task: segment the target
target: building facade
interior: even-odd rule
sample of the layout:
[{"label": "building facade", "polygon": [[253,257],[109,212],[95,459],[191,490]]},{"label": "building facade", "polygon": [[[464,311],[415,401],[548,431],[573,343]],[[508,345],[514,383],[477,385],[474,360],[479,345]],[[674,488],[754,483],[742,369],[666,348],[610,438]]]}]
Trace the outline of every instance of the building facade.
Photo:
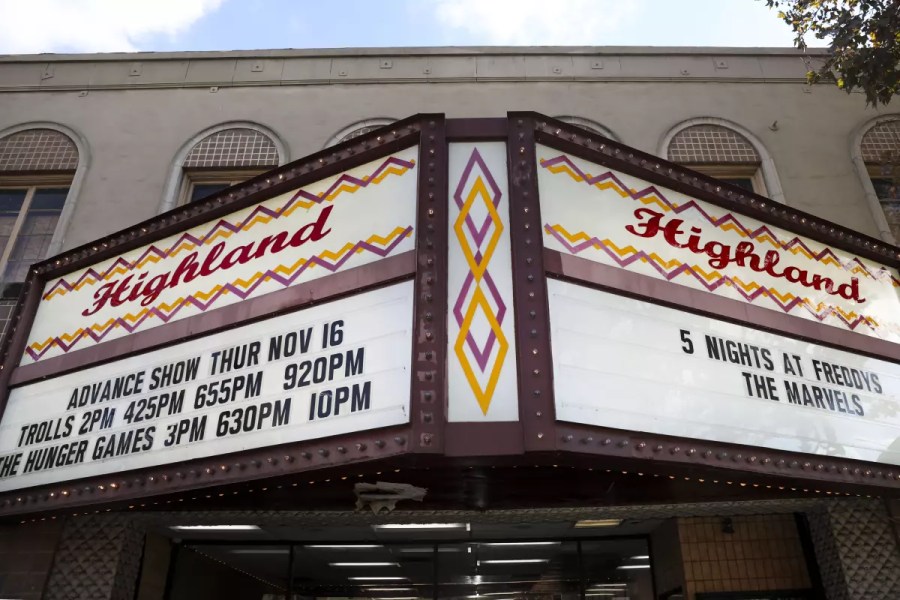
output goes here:
[{"label": "building facade", "polygon": [[128,598],[447,597],[770,598],[886,599],[900,597],[900,410],[899,240],[900,112],[866,108],[863,97],[804,82],[812,56],[785,49],[522,48],[298,51],[0,57],[0,197],[3,201],[2,308],[5,328],[0,433],[0,595],[12,598]]}]

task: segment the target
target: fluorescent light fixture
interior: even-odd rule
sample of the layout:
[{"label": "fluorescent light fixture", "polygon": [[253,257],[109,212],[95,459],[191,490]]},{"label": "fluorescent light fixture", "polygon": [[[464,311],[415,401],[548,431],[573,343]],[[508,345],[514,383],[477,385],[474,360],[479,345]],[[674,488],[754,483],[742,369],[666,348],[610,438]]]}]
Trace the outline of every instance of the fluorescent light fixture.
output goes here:
[{"label": "fluorescent light fixture", "polygon": [[410,587],[370,587],[366,586],[365,591],[395,592],[414,590]]},{"label": "fluorescent light fixture", "polygon": [[454,529],[465,528],[469,531],[470,525],[467,523],[407,523],[403,524],[389,524],[371,525],[374,530],[423,530],[446,529]]},{"label": "fluorescent light fixture", "polygon": [[395,562],[333,562],[328,565],[334,567],[399,567],[399,563]]},{"label": "fluorescent light fixture", "polygon": [[478,561],[478,565],[485,564],[519,564],[540,563],[544,563],[549,562],[549,559],[493,559],[489,560],[482,560]]},{"label": "fluorescent light fixture", "polygon": [[252,555],[260,555],[283,554],[289,554],[289,549],[285,548],[247,548],[243,549],[233,549],[228,551],[233,554]]},{"label": "fluorescent light fixture", "polygon": [[651,565],[647,564],[649,565],[626,565],[618,566],[617,569],[649,569]]},{"label": "fluorescent light fixture", "polygon": [[610,588],[627,587],[628,584],[624,582],[618,583],[607,583],[599,584],[601,583],[591,585],[588,589],[606,588]]},{"label": "fluorescent light fixture", "polygon": [[172,526],[171,529],[179,531],[255,531],[261,529],[255,525],[193,525],[191,526]]},{"label": "fluorescent light fixture", "polygon": [[637,555],[639,556],[634,556],[630,557],[630,560],[647,560],[651,559],[649,555]]},{"label": "fluorescent light fixture", "polygon": [[370,549],[381,548],[384,546],[377,544],[313,544],[303,546],[309,549],[330,549],[339,550]]},{"label": "fluorescent light fixture", "polygon": [[[410,554],[419,553],[419,554],[426,553],[434,553],[434,548],[430,546],[426,547],[417,547],[401,548],[400,553],[412,553]],[[440,553],[457,553],[462,552],[462,549],[458,547],[439,546],[437,550]]]},{"label": "fluorescent light fixture", "polygon": [[586,519],[584,520],[580,520],[575,523],[576,528],[605,527],[614,527],[620,525],[623,519]]},{"label": "fluorescent light fixture", "polygon": [[587,597],[613,597],[618,594],[615,592],[586,592],[585,595]]},{"label": "fluorescent light fixture", "polygon": [[405,577],[395,576],[357,576],[353,577],[349,577],[348,580],[361,581],[406,581],[409,579]]},{"label": "fluorescent light fixture", "polygon": [[482,543],[479,545],[495,547],[505,547],[528,546],[553,546],[560,545],[561,541],[536,541],[532,542],[492,542]]},{"label": "fluorescent light fixture", "polygon": [[406,597],[381,597],[380,600],[418,600],[418,596],[408,596]]}]

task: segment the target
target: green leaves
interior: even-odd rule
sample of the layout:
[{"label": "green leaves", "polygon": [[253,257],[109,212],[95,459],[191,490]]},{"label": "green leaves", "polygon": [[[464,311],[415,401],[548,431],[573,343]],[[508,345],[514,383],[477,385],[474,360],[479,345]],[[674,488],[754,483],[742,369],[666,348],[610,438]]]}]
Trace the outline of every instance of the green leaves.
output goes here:
[{"label": "green leaves", "polygon": [[807,48],[805,38],[810,35],[818,39],[829,40],[831,53],[817,72],[807,75],[808,81],[831,80],[848,93],[859,90],[865,93],[868,104],[875,106],[888,103],[900,90],[900,3],[896,0],[765,0],[768,7],[778,9],[777,16],[792,28],[795,34],[795,45],[801,49]]}]

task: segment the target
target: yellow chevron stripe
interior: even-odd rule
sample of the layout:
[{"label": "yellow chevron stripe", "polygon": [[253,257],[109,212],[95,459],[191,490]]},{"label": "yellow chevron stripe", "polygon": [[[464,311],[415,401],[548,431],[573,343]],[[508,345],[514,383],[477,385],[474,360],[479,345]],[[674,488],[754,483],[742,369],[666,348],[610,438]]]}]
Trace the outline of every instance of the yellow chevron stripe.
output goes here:
[{"label": "yellow chevron stripe", "polygon": [[[155,264],[164,258],[168,259],[176,256],[184,250],[192,251],[198,246],[188,241],[183,241],[165,257],[150,254],[130,270],[140,270],[150,263]],[[272,221],[273,217],[257,213],[249,222],[238,222],[231,224],[236,228],[246,232],[257,224],[267,224]],[[299,208],[309,209],[317,204],[310,201],[298,200],[286,210],[284,206],[274,210],[280,217],[287,217]],[[391,165],[378,176],[370,180],[372,184],[379,184],[389,175],[403,176],[410,168]],[[343,193],[354,193],[362,187],[351,183],[343,183],[324,200],[332,202]],[[232,231],[225,229],[219,229],[211,236],[203,239],[203,245],[210,245],[220,238],[226,239],[232,236]],[[113,271],[106,275],[102,280],[107,281],[117,276],[127,273],[129,270],[119,266]],[[94,285],[98,280],[92,277],[79,282],[74,288],[76,292],[86,285]],[[63,288],[57,288],[43,301],[49,301],[58,296],[64,295],[69,292]],[[361,178],[369,182],[370,176],[366,175]]]},{"label": "yellow chevron stripe", "polygon": [[[412,232],[399,225],[386,235],[372,234],[364,243],[379,245],[383,247],[388,246],[397,236],[410,237]],[[279,265],[272,270],[283,276],[290,276],[310,259],[301,258],[289,266]],[[351,251],[356,243],[348,243],[336,252],[325,250],[319,254],[318,258],[330,257],[333,262],[339,259],[345,254]],[[158,310],[166,313],[170,313],[187,303],[190,299],[182,296],[171,303],[164,302],[157,306]],[[253,285],[259,278],[263,277],[264,272],[257,272],[248,279],[237,279],[230,284],[245,290]],[[203,301],[207,301],[225,287],[218,283],[211,290],[194,292],[194,297]],[[96,323],[90,326],[90,330],[100,333],[108,329],[121,326],[115,319],[110,319],[103,323]],[[87,330],[81,328],[72,334],[64,333],[57,337],[68,343],[87,335]],[[137,322],[150,311],[150,307],[145,307],[135,314],[125,314],[122,319],[131,323]],[[56,345],[56,340],[51,337],[42,342],[33,342],[29,347],[36,352],[40,352],[49,345]],[[223,294],[230,290],[224,289]],[[271,279],[266,275],[266,280]],[[361,248],[356,252],[364,250]]]},{"label": "yellow chevron stripe", "polygon": [[[561,164],[545,168],[554,174],[565,173],[578,183],[586,180],[570,169],[569,165]],[[608,180],[592,185],[600,190],[613,189],[621,198],[631,197],[627,192],[613,181]],[[786,249],[767,233],[763,233],[752,239],[761,243],[767,243],[776,249],[782,250]],[[665,212],[670,212],[670,208],[654,195],[639,199],[643,204],[655,204]],[[749,235],[731,221],[717,227],[723,231],[731,231],[744,238]],[[801,254],[810,260],[816,260],[811,252],[801,246],[794,246],[789,251],[796,255]],[[816,262],[842,268],[842,263],[829,256]],[[857,266],[852,270],[852,274],[860,274],[867,277],[875,278],[861,267]],[[893,287],[900,287],[900,281],[893,281]],[[680,205],[671,201],[672,207],[676,208]],[[585,173],[587,178],[593,177],[590,173]],[[631,189],[633,194],[639,191]]]}]

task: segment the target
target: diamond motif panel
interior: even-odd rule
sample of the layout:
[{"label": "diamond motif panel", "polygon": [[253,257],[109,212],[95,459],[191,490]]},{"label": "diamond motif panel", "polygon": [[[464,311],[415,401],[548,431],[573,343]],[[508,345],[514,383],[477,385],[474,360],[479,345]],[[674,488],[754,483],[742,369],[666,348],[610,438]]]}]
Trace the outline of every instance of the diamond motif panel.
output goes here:
[{"label": "diamond motif panel", "polygon": [[514,356],[511,347],[514,336],[512,328],[512,289],[508,218],[509,214],[506,178],[505,147],[502,143],[456,144],[451,146],[450,195],[449,303],[451,310],[448,318],[450,354],[450,420],[511,420],[517,417]]}]

